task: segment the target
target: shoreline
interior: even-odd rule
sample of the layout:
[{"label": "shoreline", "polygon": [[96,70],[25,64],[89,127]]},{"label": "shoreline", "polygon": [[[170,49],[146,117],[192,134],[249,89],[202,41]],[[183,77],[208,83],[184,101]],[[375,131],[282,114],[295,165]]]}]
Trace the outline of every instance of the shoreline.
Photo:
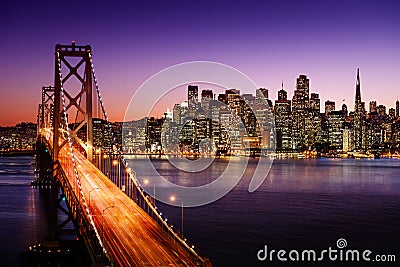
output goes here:
[{"label": "shoreline", "polygon": [[4,157],[21,156],[33,156],[37,153],[36,152],[35,150],[24,150],[22,151],[0,151],[0,157]]},{"label": "shoreline", "polygon": [[[353,157],[331,156],[314,156],[305,155],[301,153],[277,153],[269,158],[274,159],[296,159],[300,160],[305,159],[317,159],[321,158],[334,159],[400,159],[400,155],[381,155],[378,158],[370,156],[368,157],[365,155]],[[164,158],[173,157],[182,158],[186,158],[190,160],[195,160],[202,157],[194,156],[167,154],[156,154],[134,153],[130,153],[128,154],[124,154],[124,156],[133,157],[148,157],[156,159],[157,158]],[[23,151],[0,151],[0,157],[30,156],[36,156],[36,150],[25,150]],[[256,159],[260,156],[237,155],[215,156],[207,156],[212,157],[220,159],[239,158],[247,157]]]}]

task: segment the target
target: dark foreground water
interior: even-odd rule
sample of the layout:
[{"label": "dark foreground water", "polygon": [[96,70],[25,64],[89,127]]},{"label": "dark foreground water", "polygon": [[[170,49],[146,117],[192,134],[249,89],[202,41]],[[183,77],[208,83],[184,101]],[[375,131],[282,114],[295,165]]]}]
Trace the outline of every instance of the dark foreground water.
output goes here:
[{"label": "dark foreground water", "polygon": [[[251,194],[247,191],[251,172],[247,172],[239,184],[227,195],[214,203],[201,207],[184,209],[184,230],[187,236],[197,244],[216,266],[371,266],[400,266],[400,161],[391,159],[371,160],[327,159],[326,158],[305,160],[275,160],[268,178],[258,190]],[[276,253],[272,262],[267,259],[261,262],[257,258],[257,252],[267,245],[269,250],[273,249],[277,250],[284,249],[289,253],[293,248],[298,250],[311,249],[318,251],[329,248],[338,249],[336,243],[339,238],[344,238],[347,242],[347,249],[372,250],[371,259],[378,254],[395,255],[397,262],[362,262],[330,261],[326,255],[324,261],[315,263],[281,262],[277,260]],[[185,184],[192,174],[174,171],[166,160],[152,160],[161,175],[176,183]],[[171,222],[179,228],[181,224],[180,208],[159,204]],[[206,184],[212,175],[208,169],[202,175],[196,176],[196,184]],[[253,159],[248,166],[248,170],[254,169],[257,163]],[[135,160],[137,168],[141,168],[140,160]],[[216,164],[224,165],[223,161]]]},{"label": "dark foreground water", "polygon": [[31,187],[30,183],[34,178],[34,165],[35,157],[22,156],[20,157],[0,157],[0,253],[0,266],[19,266],[19,253],[26,250],[28,246],[32,245],[42,240],[47,237],[47,211],[46,207],[50,196],[49,191]]},{"label": "dark foreground water", "polygon": [[[247,191],[250,174],[256,162],[249,161],[249,172],[231,192],[221,199],[206,206],[194,208],[184,208],[184,231],[187,237],[211,259],[215,266],[304,266],[294,262],[284,263],[277,260],[276,255],[271,263],[268,259],[264,261],[257,260],[257,252],[267,244],[268,250],[293,250],[313,249],[317,251],[330,248],[337,249],[336,241],[343,237],[347,242],[347,249],[372,250],[371,258],[380,255],[395,255],[397,262],[393,263],[372,262],[359,264],[352,262],[330,262],[326,256],[324,261],[310,264],[312,266],[399,266],[400,258],[400,161],[388,159],[374,160],[349,160],[318,159],[314,160],[275,160],[267,180],[254,194]],[[19,266],[18,254],[29,246],[47,237],[47,204],[50,195],[47,190],[30,187],[30,182],[34,177],[32,164],[34,157],[0,157],[0,266]],[[189,174],[176,171],[166,160],[157,159],[152,162],[158,169],[160,173],[177,183],[188,183]],[[164,213],[176,227],[180,227],[182,209],[165,205],[159,204]],[[201,175],[196,176],[195,184],[207,183],[215,170],[223,169],[226,164],[222,159],[214,163],[218,168],[211,168]],[[140,158],[132,162],[136,168],[140,168]]]}]

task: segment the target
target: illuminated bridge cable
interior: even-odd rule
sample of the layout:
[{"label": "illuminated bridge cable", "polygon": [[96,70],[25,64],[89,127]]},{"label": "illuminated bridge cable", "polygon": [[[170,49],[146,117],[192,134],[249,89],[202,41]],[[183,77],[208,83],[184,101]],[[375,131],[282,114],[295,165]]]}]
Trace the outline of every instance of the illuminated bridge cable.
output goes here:
[{"label": "illuminated bridge cable", "polygon": [[83,191],[80,178],[77,169],[75,157],[73,151],[73,146],[72,139],[70,134],[70,130],[68,126],[68,119],[66,106],[62,78],[61,65],[61,61],[59,52],[57,52],[58,74],[59,74],[60,82],[61,93],[63,109],[63,113],[64,119],[67,135],[67,140],[69,144],[72,161],[76,180],[78,185],[80,195],[85,209],[89,217],[90,222],[94,230],[98,240],[105,254],[106,253],[107,254],[106,250],[103,244],[99,234],[94,223],[93,218],[88,207],[87,203],[86,203]]},{"label": "illuminated bridge cable", "polygon": [[106,121],[107,127],[109,128],[113,143],[119,158],[123,165],[123,167],[128,174],[130,179],[133,183],[144,200],[148,206],[157,217],[160,220],[161,224],[165,226],[168,232],[172,234],[180,243],[195,255],[199,259],[204,263],[205,261],[200,255],[195,252],[193,246],[190,246],[184,237],[180,237],[167,222],[166,218],[162,218],[162,214],[145,195],[144,191],[139,182],[136,176],[136,172],[132,169],[128,168],[128,164],[125,158],[123,153],[122,148],[117,142],[116,136],[112,128],[108,117],[105,108],[100,91],[96,75],[95,73],[93,61],[91,53],[89,51],[89,56],[93,78],[96,89],[97,94],[100,104],[103,115]]}]

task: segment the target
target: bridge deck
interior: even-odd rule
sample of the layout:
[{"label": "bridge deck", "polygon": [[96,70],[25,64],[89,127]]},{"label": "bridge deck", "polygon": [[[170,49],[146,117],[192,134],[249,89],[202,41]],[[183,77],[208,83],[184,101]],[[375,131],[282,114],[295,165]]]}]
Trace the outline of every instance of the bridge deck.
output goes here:
[{"label": "bridge deck", "polygon": [[[75,150],[74,153],[78,171],[81,181],[82,189],[91,212],[96,227],[108,252],[111,253],[113,258],[118,266],[197,266],[198,262],[192,255],[162,229],[160,225],[156,222],[131,199],[113,183],[98,169],[81,154]],[[70,155],[64,147],[59,156],[61,166],[68,175],[67,175],[73,188],[77,189],[77,183],[70,164],[67,159]],[[103,211],[106,207],[107,209],[102,217]],[[88,201],[90,190],[90,204]],[[74,193],[79,194],[78,189]],[[107,208],[113,206],[113,208]]]}]

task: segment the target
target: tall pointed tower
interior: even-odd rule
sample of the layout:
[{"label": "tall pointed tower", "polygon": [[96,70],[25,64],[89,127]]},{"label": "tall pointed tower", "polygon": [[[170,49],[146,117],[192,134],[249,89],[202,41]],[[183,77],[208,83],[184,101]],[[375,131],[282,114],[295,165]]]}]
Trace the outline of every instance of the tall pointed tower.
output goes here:
[{"label": "tall pointed tower", "polygon": [[359,69],[357,69],[356,91],[355,99],[354,114],[354,125],[355,149],[359,151],[360,150],[362,149],[362,127],[363,113],[361,99],[360,78],[359,73]]}]

